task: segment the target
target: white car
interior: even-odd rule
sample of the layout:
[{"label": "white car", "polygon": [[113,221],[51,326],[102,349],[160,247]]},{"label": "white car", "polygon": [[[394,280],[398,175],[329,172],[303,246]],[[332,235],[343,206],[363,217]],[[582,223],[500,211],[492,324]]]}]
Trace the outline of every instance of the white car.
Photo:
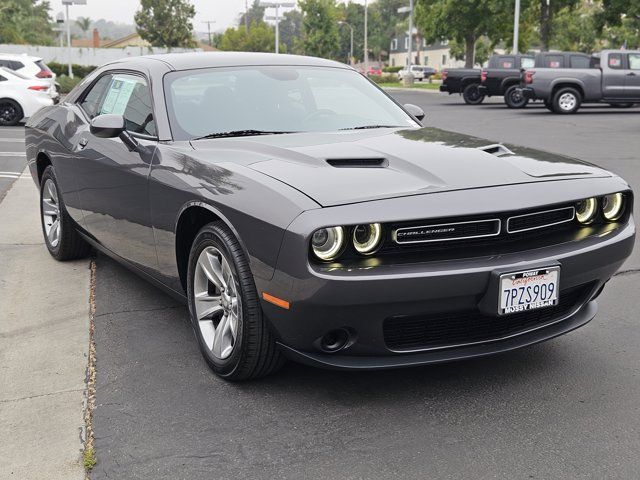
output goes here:
[{"label": "white car", "polygon": [[[417,65],[413,65],[409,68],[415,80],[421,81],[425,78],[424,75],[424,67]],[[398,71],[397,76],[398,74],[398,80],[401,81],[407,73],[407,69],[403,68],[402,70]]]},{"label": "white car", "polygon": [[56,74],[50,70],[48,66],[44,63],[43,58],[25,55],[6,54],[0,53],[0,67],[3,67],[9,70],[15,71],[25,76],[42,80],[54,85],[56,80]]},{"label": "white car", "polygon": [[0,126],[11,126],[15,125],[22,120],[30,117],[41,108],[55,104],[51,91],[56,88],[48,82],[42,80],[29,78],[17,72],[0,67]]}]

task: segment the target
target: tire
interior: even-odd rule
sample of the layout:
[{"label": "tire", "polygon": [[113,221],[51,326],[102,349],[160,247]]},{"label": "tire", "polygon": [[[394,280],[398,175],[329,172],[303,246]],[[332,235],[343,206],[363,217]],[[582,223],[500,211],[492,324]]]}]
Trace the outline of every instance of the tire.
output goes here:
[{"label": "tire", "polygon": [[514,109],[521,109],[526,107],[529,100],[520,93],[518,91],[519,85],[512,85],[505,90],[504,99],[505,103],[509,108]]},{"label": "tire", "polygon": [[634,106],[634,104],[632,103],[611,103],[610,106],[616,108],[630,108]]},{"label": "tire", "polygon": [[208,224],[201,229],[194,240],[189,256],[187,286],[188,301],[191,321],[201,353],[210,368],[219,376],[226,380],[237,381],[259,378],[275,372],[284,364],[284,358],[275,342],[275,338],[262,311],[258,294],[248,262],[237,239],[224,223],[217,221]]},{"label": "tire", "polygon": [[572,114],[578,111],[582,101],[582,97],[579,91],[571,87],[564,87],[559,89],[554,95],[553,100],[553,111],[558,114]]},{"label": "tire", "polygon": [[56,260],[63,261],[77,259],[85,257],[90,253],[91,248],[79,234],[73,221],[67,211],[52,166],[48,166],[43,173],[40,188],[40,203],[41,223],[45,244],[49,252]]},{"label": "tire", "polygon": [[14,100],[4,98],[6,99],[0,99],[0,126],[13,126],[17,125],[24,116],[23,110],[19,104]]},{"label": "tire", "polygon": [[463,90],[463,98],[466,104],[471,105],[478,105],[482,103],[485,97],[478,91],[479,84],[468,84]]},{"label": "tire", "polygon": [[544,100],[544,105],[546,109],[552,112],[554,111],[553,103],[546,100]]}]

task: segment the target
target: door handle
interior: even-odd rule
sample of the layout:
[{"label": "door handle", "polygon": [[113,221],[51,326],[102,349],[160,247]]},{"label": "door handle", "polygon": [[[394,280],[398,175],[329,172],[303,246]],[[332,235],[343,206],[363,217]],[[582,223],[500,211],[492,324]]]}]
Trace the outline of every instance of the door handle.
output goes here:
[{"label": "door handle", "polygon": [[635,76],[637,75],[633,72],[629,72],[631,73],[627,73],[626,75],[629,76]]},{"label": "door handle", "polygon": [[88,139],[84,137],[82,137],[79,141],[79,149],[81,149],[85,148],[88,143]]}]

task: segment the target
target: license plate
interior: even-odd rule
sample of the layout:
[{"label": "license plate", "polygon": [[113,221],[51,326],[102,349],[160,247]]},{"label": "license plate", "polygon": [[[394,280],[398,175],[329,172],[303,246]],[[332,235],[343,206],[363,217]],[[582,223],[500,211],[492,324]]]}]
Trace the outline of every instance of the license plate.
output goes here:
[{"label": "license plate", "polygon": [[500,278],[499,314],[503,315],[554,306],[558,303],[560,267],[548,267],[539,269],[503,274]]}]

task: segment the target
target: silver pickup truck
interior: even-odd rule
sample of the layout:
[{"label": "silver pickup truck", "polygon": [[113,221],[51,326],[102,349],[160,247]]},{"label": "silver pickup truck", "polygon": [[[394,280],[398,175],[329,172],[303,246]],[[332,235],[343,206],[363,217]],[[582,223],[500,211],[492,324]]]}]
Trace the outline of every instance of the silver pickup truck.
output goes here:
[{"label": "silver pickup truck", "polygon": [[616,107],[631,107],[635,103],[640,103],[640,51],[620,50],[605,50],[592,56],[589,61],[579,60],[584,62],[584,68],[576,68],[572,65],[554,65],[555,68],[534,68],[523,71],[520,91],[524,97],[533,100],[543,100],[547,108],[555,113],[564,114],[575,113],[583,103],[608,103]]}]

